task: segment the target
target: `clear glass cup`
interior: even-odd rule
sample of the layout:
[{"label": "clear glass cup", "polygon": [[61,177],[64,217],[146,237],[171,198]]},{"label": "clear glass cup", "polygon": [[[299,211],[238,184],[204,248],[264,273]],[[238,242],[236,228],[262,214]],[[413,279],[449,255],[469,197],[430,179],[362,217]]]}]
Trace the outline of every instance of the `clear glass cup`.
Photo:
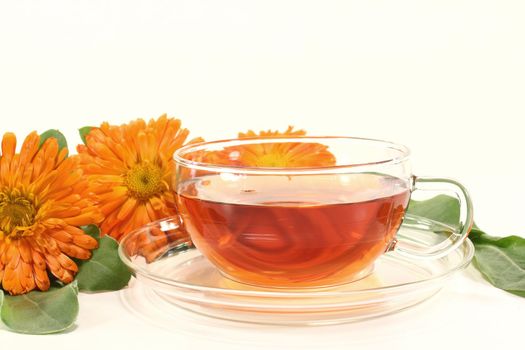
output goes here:
[{"label": "clear glass cup", "polygon": [[[176,175],[174,179],[179,212],[184,226],[196,247],[227,277],[238,282],[265,287],[279,288],[328,287],[357,280],[369,274],[377,258],[386,252],[395,249],[399,254],[418,259],[434,259],[443,257],[459,246],[465,239],[472,225],[472,205],[469,195],[462,185],[450,179],[415,177],[411,171],[408,148],[386,141],[345,137],[292,137],[286,138],[260,137],[249,139],[217,141],[184,146],[175,153]],[[452,193],[458,198],[460,206],[459,233],[434,246],[421,248],[413,239],[396,237],[413,191],[442,191]]]}]

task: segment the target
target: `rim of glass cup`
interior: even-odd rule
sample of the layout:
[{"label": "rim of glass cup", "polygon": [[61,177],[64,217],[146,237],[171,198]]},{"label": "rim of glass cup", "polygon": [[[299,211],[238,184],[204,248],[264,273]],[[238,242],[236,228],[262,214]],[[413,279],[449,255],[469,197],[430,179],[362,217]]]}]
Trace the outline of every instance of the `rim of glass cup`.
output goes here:
[{"label": "rim of glass cup", "polygon": [[[308,174],[331,173],[339,173],[343,172],[349,168],[356,168],[391,165],[399,164],[407,160],[411,153],[408,147],[394,142],[378,139],[343,136],[309,136],[275,137],[261,136],[241,139],[227,139],[212,141],[207,141],[184,146],[174,152],[174,158],[175,162],[186,167],[194,169],[212,172],[227,172],[245,174]],[[185,155],[194,152],[202,151],[213,146],[219,146],[223,145],[223,147],[253,144],[260,144],[300,141],[300,142],[323,143],[319,140],[346,140],[368,142],[378,145],[382,145],[386,149],[392,149],[400,152],[398,156],[386,158],[378,161],[363,163],[353,163],[325,166],[292,168],[284,167],[264,167],[242,166],[217,164],[206,162],[199,162],[184,158]]]}]

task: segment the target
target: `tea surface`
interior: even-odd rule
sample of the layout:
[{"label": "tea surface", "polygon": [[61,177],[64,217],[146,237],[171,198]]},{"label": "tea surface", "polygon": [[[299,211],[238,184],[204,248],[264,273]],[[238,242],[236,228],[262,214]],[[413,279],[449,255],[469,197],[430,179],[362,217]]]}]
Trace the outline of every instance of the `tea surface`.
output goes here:
[{"label": "tea surface", "polygon": [[395,235],[403,217],[409,198],[407,182],[397,178],[375,174],[276,176],[238,176],[229,174],[202,177],[179,185],[179,208],[186,227],[198,249],[232,279],[246,283],[265,286],[296,287],[340,284],[351,280],[372,264],[375,259],[383,253]]}]

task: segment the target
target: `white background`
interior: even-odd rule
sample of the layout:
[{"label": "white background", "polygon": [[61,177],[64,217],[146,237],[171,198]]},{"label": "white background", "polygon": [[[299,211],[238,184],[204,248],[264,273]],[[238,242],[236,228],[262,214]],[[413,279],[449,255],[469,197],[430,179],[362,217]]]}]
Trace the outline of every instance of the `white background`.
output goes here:
[{"label": "white background", "polygon": [[[340,1],[244,0],[48,1],[0,0],[0,132],[15,131],[20,138],[32,130],[62,129],[72,146],[80,141],[75,129],[105,121],[121,123],[131,119],[156,117],[164,112],[180,118],[193,135],[212,139],[232,137],[248,129],[285,129],[289,123],[314,135],[346,135],[389,139],[408,145],[412,150],[416,174],[455,177],[469,188],[474,199],[477,223],[493,235],[523,234],[525,136],[525,3],[520,0],[456,0]],[[19,336],[0,329],[1,348],[48,346],[90,347],[121,343],[128,347],[200,347],[233,348],[240,336],[260,345],[295,344],[299,348],[314,347],[331,338],[343,348],[383,348],[436,346],[520,347],[525,313],[525,301],[490,287],[472,269],[456,280],[435,299],[408,312],[369,322],[326,329],[276,329],[266,333],[257,329],[245,334],[233,326],[221,337],[205,340],[204,332],[167,331],[136,318],[120,304],[118,293],[99,295],[82,295],[78,327],[71,333],[57,337]]]}]

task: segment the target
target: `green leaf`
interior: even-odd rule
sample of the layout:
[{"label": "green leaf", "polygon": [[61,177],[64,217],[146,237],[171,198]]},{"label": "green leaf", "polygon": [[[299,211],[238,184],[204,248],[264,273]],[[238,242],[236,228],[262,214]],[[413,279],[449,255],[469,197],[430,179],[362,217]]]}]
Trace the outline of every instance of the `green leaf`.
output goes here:
[{"label": "green leaf", "polygon": [[[525,239],[517,236],[510,236],[502,238],[490,236],[481,230],[475,224],[469,234],[469,239],[474,243],[475,249],[475,254],[473,262],[474,266],[479,270],[486,280],[496,287],[517,295],[525,297]],[[408,208],[407,213],[424,217],[447,224],[454,226],[458,224],[460,208],[458,199],[445,195],[440,195],[428,200],[420,201],[411,200]]]},{"label": "green leaf", "polygon": [[67,142],[65,137],[59,130],[53,129],[51,129],[46,131],[40,135],[40,143],[39,147],[41,147],[47,139],[51,138],[55,138],[58,142],[59,150],[61,150],[64,148],[68,148]]},{"label": "green leaf", "polygon": [[85,232],[98,240],[99,244],[98,249],[94,250],[90,260],[83,261],[79,261],[79,270],[76,279],[78,282],[78,286],[81,291],[93,292],[100,291],[110,291],[119,290],[126,286],[131,278],[131,274],[129,270],[120,259],[118,255],[118,242],[109,236],[104,236],[100,238],[100,232],[96,224],[82,227]]},{"label": "green leaf", "polygon": [[457,198],[446,195],[439,195],[430,199],[421,201],[411,200],[407,209],[407,213],[416,215],[456,227],[459,221],[460,205],[459,201]]},{"label": "green leaf", "polygon": [[88,126],[84,126],[86,127],[79,128],[79,133],[82,140],[85,145],[86,143],[86,137],[90,132],[93,128],[94,127]]},{"label": "green leaf", "polygon": [[79,306],[77,295],[79,290],[74,282],[62,288],[50,288],[47,292],[34,291],[23,295],[15,296],[5,296],[3,304],[1,307],[1,319],[8,328],[16,332],[31,334],[46,334],[60,332],[67,329],[72,326],[78,316]]},{"label": "green leaf", "polygon": [[87,234],[94,238],[98,241],[100,240],[100,230],[98,226],[94,224],[89,224],[91,225],[82,226],[81,229]]},{"label": "green leaf", "polygon": [[4,298],[4,294],[2,289],[0,289],[0,313],[1,311]]},{"label": "green leaf", "polygon": [[489,236],[479,229],[473,229],[469,237],[475,245],[475,250],[474,265],[490,283],[499,288],[520,296],[525,297],[525,239],[517,236],[510,236],[502,238]]}]

